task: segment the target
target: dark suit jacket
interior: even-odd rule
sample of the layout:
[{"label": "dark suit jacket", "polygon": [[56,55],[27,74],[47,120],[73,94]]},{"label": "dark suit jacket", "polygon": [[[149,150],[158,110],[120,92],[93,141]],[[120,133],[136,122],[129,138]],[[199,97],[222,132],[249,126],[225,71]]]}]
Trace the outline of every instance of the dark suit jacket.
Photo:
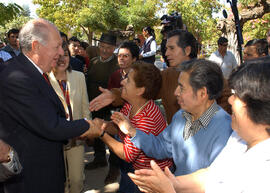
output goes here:
[{"label": "dark suit jacket", "polygon": [[40,73],[34,66],[25,56],[21,54],[17,57],[10,60],[6,67],[0,74],[0,120],[2,124],[2,128],[0,133],[0,137],[13,147],[17,152],[23,168],[22,173],[5,184],[10,193],[64,193],[64,179],[63,145],[66,140],[80,135],[88,129],[89,125],[85,120],[78,120],[70,122],[66,120],[64,109],[61,102],[51,86],[46,81]]},{"label": "dark suit jacket", "polygon": [[70,57],[70,64],[73,70],[80,71],[81,72],[85,72],[83,71],[84,63],[82,61],[74,57]]}]

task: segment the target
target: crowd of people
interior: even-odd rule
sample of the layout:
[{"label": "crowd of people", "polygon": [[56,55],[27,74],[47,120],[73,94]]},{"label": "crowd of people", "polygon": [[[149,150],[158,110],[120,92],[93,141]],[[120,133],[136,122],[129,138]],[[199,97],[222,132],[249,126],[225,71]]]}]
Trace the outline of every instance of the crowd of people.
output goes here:
[{"label": "crowd of people", "polygon": [[[103,184],[115,182],[120,174],[119,193],[152,192],[166,193],[175,192],[269,192],[267,180],[270,176],[269,148],[270,110],[270,60],[269,55],[270,29],[266,39],[256,39],[248,41],[244,47],[244,64],[238,64],[233,53],[227,50],[228,44],[226,37],[220,37],[217,42],[218,48],[208,59],[198,59],[198,42],[191,32],[181,29],[172,29],[166,33],[166,49],[164,55],[168,68],[161,71],[155,65],[157,50],[154,30],[148,26],[142,29],[144,43],[137,39],[119,42],[112,32],[101,33],[97,47],[60,32],[54,24],[44,19],[39,18],[29,21],[20,29],[11,29],[7,34],[8,43],[0,51],[0,193],[81,193],[84,188],[84,170],[91,170],[109,165],[109,169]],[[84,164],[85,145],[94,146],[94,161]],[[165,114],[155,103],[155,99],[161,99]],[[106,158],[106,145],[110,151],[109,159]]]}]

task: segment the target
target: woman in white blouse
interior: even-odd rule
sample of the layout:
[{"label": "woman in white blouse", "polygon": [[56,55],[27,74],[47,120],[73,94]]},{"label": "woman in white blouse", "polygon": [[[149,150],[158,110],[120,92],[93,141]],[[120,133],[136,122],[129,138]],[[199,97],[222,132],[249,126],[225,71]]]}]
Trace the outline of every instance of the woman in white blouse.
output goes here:
[{"label": "woman in white blouse", "polygon": [[154,30],[151,27],[147,26],[149,27],[144,27],[142,33],[146,40],[145,41],[141,49],[140,55],[139,58],[140,59],[146,62],[154,64],[155,60],[156,51],[157,49],[157,45],[155,39],[155,34]]}]

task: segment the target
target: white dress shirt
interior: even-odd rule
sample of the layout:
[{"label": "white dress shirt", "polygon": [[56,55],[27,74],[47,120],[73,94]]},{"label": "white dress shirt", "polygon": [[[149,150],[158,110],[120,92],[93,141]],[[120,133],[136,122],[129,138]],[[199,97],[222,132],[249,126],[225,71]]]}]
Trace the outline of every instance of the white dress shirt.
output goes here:
[{"label": "white dress shirt", "polygon": [[228,79],[231,73],[237,66],[237,62],[235,58],[235,57],[232,52],[229,51],[228,50],[223,58],[221,54],[220,54],[218,50],[216,52],[212,53],[208,60],[210,60],[217,63],[220,66],[223,73],[224,78],[227,79]]}]

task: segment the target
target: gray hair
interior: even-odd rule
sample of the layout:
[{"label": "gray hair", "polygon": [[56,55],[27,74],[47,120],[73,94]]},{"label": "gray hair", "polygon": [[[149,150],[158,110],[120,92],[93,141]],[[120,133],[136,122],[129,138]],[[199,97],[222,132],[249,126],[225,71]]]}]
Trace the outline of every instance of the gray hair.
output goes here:
[{"label": "gray hair", "polygon": [[52,27],[56,29],[57,31],[57,29],[53,24],[48,21],[44,19],[35,19],[26,23],[20,31],[19,36],[19,41],[22,52],[26,53],[32,50],[32,43],[33,41],[37,41],[43,45],[46,45],[49,39],[49,27]]}]

